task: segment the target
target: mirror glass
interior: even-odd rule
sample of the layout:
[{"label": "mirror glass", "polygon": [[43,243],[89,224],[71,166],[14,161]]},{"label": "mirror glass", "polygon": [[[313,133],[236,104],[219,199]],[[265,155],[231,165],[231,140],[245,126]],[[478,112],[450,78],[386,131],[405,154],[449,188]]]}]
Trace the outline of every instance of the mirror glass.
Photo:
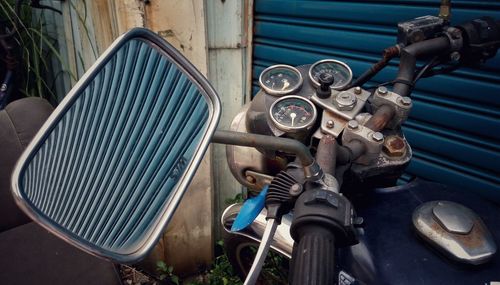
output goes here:
[{"label": "mirror glass", "polygon": [[123,263],[130,263],[140,260],[154,245],[174,211],[206,150],[219,118],[220,110],[219,99],[205,78],[177,51],[157,35],[145,29],[134,29],[118,39],[82,78],[65,98],[47,121],[23,154],[14,171],[12,183],[14,195],[19,206],[34,220],[58,236],[92,254]]}]

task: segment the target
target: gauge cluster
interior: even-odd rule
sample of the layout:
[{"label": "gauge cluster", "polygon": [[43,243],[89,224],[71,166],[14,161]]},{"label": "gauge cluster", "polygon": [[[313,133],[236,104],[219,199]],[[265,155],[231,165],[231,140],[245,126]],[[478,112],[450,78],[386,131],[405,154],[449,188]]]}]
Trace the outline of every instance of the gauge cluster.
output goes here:
[{"label": "gauge cluster", "polygon": [[[309,65],[304,65],[295,67],[281,64],[268,67],[260,74],[259,83],[266,103],[267,121],[271,131],[276,136],[287,135],[296,138],[305,138],[315,126],[324,133],[330,133],[334,130],[342,130],[344,124],[362,109],[369,93],[365,91],[356,93],[351,89],[346,90],[353,78],[352,70],[346,63],[333,59],[324,59]],[[338,124],[333,128],[327,129],[323,117],[331,118],[334,114],[339,119]],[[333,78],[333,84],[330,80],[326,86],[323,78]],[[317,90],[321,88],[322,96],[318,96]],[[321,119],[317,124],[317,118]],[[317,108],[321,109],[319,114]],[[329,114],[323,115],[326,111]]]}]

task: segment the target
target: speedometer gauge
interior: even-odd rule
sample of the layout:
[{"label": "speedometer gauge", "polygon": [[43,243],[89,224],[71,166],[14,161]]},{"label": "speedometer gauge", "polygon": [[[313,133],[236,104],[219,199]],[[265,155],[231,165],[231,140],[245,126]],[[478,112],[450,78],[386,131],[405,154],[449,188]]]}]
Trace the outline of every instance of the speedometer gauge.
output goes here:
[{"label": "speedometer gauge", "polygon": [[351,81],[353,77],[352,71],[348,65],[340,61],[331,59],[327,59],[316,62],[312,65],[309,70],[309,76],[312,83],[313,83],[317,88],[320,84],[318,79],[321,73],[328,73],[334,76],[334,82],[331,86],[332,89],[339,90],[348,85]]},{"label": "speedometer gauge", "polygon": [[259,78],[259,83],[261,87],[267,93],[271,95],[284,95],[292,93],[298,90],[301,86],[303,82],[303,79],[299,71],[295,68],[291,66],[285,65],[275,65],[267,68],[262,72]]},{"label": "speedometer gauge", "polygon": [[316,108],[312,102],[305,98],[293,95],[285,96],[275,101],[270,108],[270,116],[275,126],[282,131],[291,132],[295,132],[309,129],[315,122],[317,115]]}]

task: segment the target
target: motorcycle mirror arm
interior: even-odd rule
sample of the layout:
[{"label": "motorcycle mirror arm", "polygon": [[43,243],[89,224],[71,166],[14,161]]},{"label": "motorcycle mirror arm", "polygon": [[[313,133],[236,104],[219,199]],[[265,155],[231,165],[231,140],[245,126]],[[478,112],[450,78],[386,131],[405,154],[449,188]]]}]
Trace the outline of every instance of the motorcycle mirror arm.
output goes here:
[{"label": "motorcycle mirror arm", "polygon": [[323,176],[323,171],[311,154],[307,146],[296,140],[292,139],[268,136],[264,135],[223,130],[219,130],[214,133],[211,143],[242,146],[262,148],[270,150],[278,150],[289,153],[295,154],[299,159],[303,168],[306,179],[311,180],[320,180]]}]

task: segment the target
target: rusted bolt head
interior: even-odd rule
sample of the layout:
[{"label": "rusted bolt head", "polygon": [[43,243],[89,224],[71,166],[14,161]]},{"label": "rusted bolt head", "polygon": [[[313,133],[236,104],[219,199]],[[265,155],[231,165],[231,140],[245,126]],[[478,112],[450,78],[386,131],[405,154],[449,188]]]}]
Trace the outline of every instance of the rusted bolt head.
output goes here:
[{"label": "rusted bolt head", "polygon": [[251,184],[255,184],[256,180],[255,177],[254,177],[251,175],[247,175],[246,178],[247,182]]},{"label": "rusted bolt head", "polygon": [[372,139],[377,142],[380,142],[384,140],[384,137],[382,133],[378,132],[374,132],[372,135]]},{"label": "rusted bolt head", "polygon": [[387,94],[388,92],[387,88],[383,86],[379,87],[378,86],[377,93],[381,95],[382,95],[382,96]]},{"label": "rusted bolt head", "polygon": [[326,127],[331,129],[332,128],[334,127],[334,121],[332,120],[328,120],[326,124]]},{"label": "rusted bolt head", "polygon": [[412,101],[410,97],[405,97],[407,96],[403,97],[402,96],[401,102],[404,106],[408,106],[411,105]]},{"label": "rusted bolt head", "polygon": [[461,57],[461,54],[459,52],[455,51],[456,52],[452,52],[450,55],[450,59],[454,61],[459,61]]},{"label": "rusted bolt head", "polygon": [[348,123],[348,128],[354,130],[358,128],[359,127],[359,123],[355,120],[350,120]]},{"label": "rusted bolt head", "polygon": [[358,95],[362,93],[362,91],[361,87],[358,86],[354,88],[354,93]]},{"label": "rusted bolt head", "polygon": [[390,136],[385,139],[385,141],[383,146],[383,150],[388,156],[395,157],[403,156],[406,150],[406,146],[404,141],[401,137],[397,136]]}]

